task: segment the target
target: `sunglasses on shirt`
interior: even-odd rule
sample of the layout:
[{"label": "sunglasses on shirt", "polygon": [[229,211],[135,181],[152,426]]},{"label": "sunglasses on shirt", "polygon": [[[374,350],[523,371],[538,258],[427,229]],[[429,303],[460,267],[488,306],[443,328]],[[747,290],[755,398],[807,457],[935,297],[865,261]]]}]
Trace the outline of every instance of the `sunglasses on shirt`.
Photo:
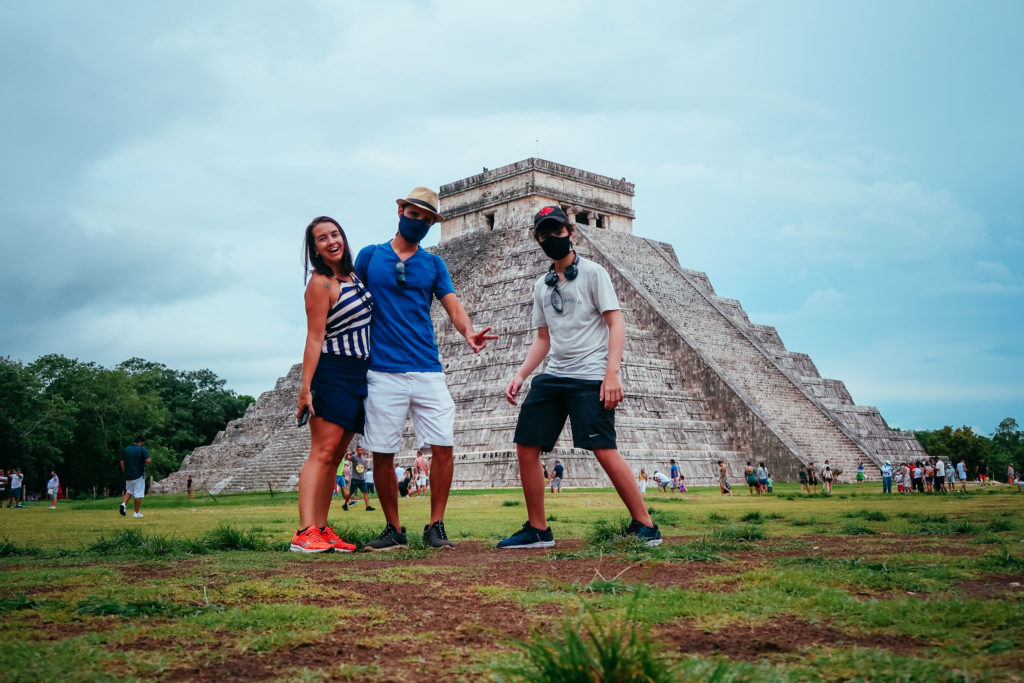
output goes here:
[{"label": "sunglasses on shirt", "polygon": [[399,287],[405,288],[407,283],[406,278],[406,271],[405,262],[400,261],[395,264],[395,272],[396,282]]}]

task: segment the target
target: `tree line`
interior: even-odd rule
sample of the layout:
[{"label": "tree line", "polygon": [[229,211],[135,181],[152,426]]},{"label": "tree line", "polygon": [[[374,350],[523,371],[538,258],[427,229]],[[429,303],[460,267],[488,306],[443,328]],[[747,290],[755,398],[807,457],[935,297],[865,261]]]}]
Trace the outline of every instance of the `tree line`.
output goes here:
[{"label": "tree line", "polygon": [[225,389],[225,381],[209,370],[181,371],[138,358],[130,358],[111,369],[52,353],[27,364],[0,356],[0,469],[22,468],[29,491],[43,489],[52,469],[58,473],[63,488],[75,496],[105,490],[121,492],[124,481],[119,464],[123,448],[141,435],[153,460],[147,471],[157,480],[178,469],[183,459],[196,447],[210,443],[227,422],[241,416],[253,398]]},{"label": "tree line", "polygon": [[1013,417],[1006,417],[999,425],[990,437],[975,433],[971,427],[963,426],[955,429],[949,425],[937,430],[914,431],[916,438],[930,456],[947,458],[955,464],[963,459],[972,478],[976,475],[978,465],[983,459],[988,467],[989,477],[1004,482],[1010,463],[1017,472],[1024,466],[1024,434]]}]

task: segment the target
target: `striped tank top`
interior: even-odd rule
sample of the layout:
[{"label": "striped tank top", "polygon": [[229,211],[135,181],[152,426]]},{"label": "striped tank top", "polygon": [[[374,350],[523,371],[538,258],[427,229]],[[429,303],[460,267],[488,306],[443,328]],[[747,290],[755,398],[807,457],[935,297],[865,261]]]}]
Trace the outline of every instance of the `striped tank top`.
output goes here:
[{"label": "striped tank top", "polygon": [[338,280],[340,291],[338,299],[328,312],[322,353],[368,359],[370,352],[370,327],[371,315],[374,305],[372,295],[353,273],[351,283]]}]

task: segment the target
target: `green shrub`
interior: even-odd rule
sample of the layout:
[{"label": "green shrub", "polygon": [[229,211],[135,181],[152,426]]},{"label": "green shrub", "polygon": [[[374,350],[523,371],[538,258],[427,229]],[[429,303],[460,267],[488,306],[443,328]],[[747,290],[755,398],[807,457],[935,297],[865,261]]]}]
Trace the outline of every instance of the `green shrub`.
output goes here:
[{"label": "green shrub", "polygon": [[842,533],[849,535],[872,535],[876,533],[873,530],[866,526],[855,522],[846,522],[842,528]]},{"label": "green shrub", "polygon": [[21,545],[14,542],[5,537],[0,544],[0,557],[19,557],[38,556],[43,554],[43,551],[38,547],[26,545]]},{"label": "green shrub", "polygon": [[514,500],[507,500],[502,502],[502,507],[513,507],[522,505],[522,501]]},{"label": "green shrub", "polygon": [[720,523],[728,521],[728,517],[716,512],[712,512],[707,516],[706,521],[710,523]]},{"label": "green shrub", "polygon": [[1015,530],[1015,525],[1010,520],[1004,519],[996,519],[989,522],[987,526],[988,531],[993,532],[1002,532]]},{"label": "green shrub", "polygon": [[263,551],[272,549],[269,543],[263,535],[264,531],[262,527],[254,525],[243,531],[232,525],[222,523],[203,538],[207,547],[213,550],[234,550]]},{"label": "green shrub", "polygon": [[677,513],[672,511],[668,511],[652,508],[648,508],[648,511],[654,523],[659,526],[671,526],[676,525],[680,522],[681,516]]},{"label": "green shrub", "polygon": [[752,511],[745,514],[740,517],[740,521],[751,523],[759,524],[763,523],[764,519],[760,511]]},{"label": "green shrub", "polygon": [[567,618],[554,626],[549,636],[536,631],[530,641],[516,641],[516,645],[523,650],[527,660],[522,664],[509,666],[505,670],[513,679],[538,683],[592,683],[598,681],[626,683],[666,683],[677,680],[677,673],[671,663],[663,657],[657,645],[650,638],[647,626],[632,620],[630,615],[623,621],[605,621],[592,614],[590,620],[585,620],[582,614],[576,618]]}]

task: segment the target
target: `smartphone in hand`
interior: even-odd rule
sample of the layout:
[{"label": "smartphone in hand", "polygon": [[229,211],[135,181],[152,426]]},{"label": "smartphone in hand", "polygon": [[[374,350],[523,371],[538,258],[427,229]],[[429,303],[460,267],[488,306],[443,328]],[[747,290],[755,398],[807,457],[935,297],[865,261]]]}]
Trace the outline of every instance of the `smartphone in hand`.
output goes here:
[{"label": "smartphone in hand", "polygon": [[[297,427],[300,428],[307,424],[311,415],[310,411],[309,406],[306,406],[300,415],[297,419]],[[315,396],[315,392],[311,392],[311,396]]]}]

